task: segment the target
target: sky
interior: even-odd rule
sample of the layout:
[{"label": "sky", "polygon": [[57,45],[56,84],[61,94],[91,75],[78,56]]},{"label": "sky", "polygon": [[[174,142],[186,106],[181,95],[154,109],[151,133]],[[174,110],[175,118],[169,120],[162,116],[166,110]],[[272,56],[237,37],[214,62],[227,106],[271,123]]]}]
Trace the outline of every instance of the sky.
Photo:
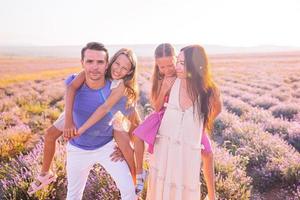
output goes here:
[{"label": "sky", "polygon": [[274,45],[300,47],[300,0],[294,0],[180,0],[72,0],[0,0],[0,45],[54,45],[81,45],[91,41],[97,41],[106,44],[157,44],[163,42],[169,42],[175,44],[181,44],[194,43],[229,46],[245,46]]}]

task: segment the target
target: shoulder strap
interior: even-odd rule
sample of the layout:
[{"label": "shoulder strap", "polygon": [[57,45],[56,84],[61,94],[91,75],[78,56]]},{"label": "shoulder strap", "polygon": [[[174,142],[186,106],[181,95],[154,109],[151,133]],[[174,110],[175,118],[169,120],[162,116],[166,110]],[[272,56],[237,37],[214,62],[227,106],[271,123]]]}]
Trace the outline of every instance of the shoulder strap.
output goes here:
[{"label": "shoulder strap", "polygon": [[175,106],[179,106],[179,92],[180,80],[181,79],[177,78],[174,83],[171,89],[170,95],[169,98],[169,102]]},{"label": "shoulder strap", "polygon": [[[104,100],[105,102],[107,100],[106,96],[103,92],[103,90],[108,90],[106,89],[111,90],[109,89],[111,84],[109,83],[105,83],[107,84],[103,87],[105,88],[100,89],[100,95]],[[109,111],[110,116],[113,117],[113,115],[111,111]]]},{"label": "shoulder strap", "polygon": [[123,79],[118,79],[120,80],[113,80],[112,79],[110,88],[111,90],[118,87],[123,81]]}]

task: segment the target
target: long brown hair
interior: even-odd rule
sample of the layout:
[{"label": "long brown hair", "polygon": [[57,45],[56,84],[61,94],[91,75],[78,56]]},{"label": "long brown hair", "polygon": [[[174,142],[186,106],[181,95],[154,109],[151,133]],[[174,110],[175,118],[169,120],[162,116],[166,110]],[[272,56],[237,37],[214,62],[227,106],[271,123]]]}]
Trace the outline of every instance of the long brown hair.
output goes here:
[{"label": "long brown hair", "polygon": [[165,57],[169,57],[176,56],[175,48],[170,44],[168,43],[163,43],[159,45],[158,45],[155,50],[155,56],[154,54],[155,59],[155,63],[154,70],[152,76],[152,82],[151,97],[151,101],[156,100],[159,94],[161,85],[161,80],[163,79],[163,75],[161,74],[160,73],[159,68],[156,62],[156,59]]},{"label": "long brown hair", "polygon": [[213,106],[215,101],[217,101],[216,97],[217,97],[219,92],[217,86],[213,80],[210,70],[210,65],[209,65],[207,56],[205,52],[204,48],[199,45],[193,45],[185,47],[180,50],[183,52],[185,61],[185,66],[187,74],[187,91],[190,97],[193,102],[193,110],[195,115],[195,110],[200,123],[203,116],[204,120],[204,127],[210,132],[212,131],[213,123]]},{"label": "long brown hair", "polygon": [[111,59],[108,65],[107,73],[106,74],[106,78],[112,79],[111,72],[111,67],[112,65],[120,55],[125,55],[129,60],[131,64],[131,68],[130,69],[131,73],[128,74],[123,78],[125,87],[126,87],[125,94],[127,97],[128,98],[127,105],[131,105],[136,103],[139,93],[137,81],[137,58],[135,54],[131,49],[123,48],[114,54],[114,55]]}]

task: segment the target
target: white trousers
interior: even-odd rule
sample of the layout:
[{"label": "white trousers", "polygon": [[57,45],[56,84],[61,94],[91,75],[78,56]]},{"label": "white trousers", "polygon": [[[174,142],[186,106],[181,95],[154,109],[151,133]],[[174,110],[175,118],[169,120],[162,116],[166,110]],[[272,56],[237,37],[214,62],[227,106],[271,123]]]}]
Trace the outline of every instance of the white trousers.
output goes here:
[{"label": "white trousers", "polygon": [[67,175],[68,183],[67,200],[78,200],[82,199],[83,193],[88,177],[89,173],[92,168],[94,164],[98,163],[104,167],[107,172],[111,175],[117,186],[120,191],[122,200],[136,200],[135,187],[127,164],[125,161],[121,161],[115,162],[111,161],[110,155],[113,153],[115,145],[113,141],[112,141],[101,147],[95,150],[84,150],[74,146],[69,143],[67,145]]}]

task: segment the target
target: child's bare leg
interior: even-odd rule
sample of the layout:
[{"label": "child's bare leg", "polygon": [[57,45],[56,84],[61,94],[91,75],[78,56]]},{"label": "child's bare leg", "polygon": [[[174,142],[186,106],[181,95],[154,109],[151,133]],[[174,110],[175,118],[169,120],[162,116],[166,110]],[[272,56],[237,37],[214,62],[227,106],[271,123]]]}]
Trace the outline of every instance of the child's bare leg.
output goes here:
[{"label": "child's bare leg", "polygon": [[128,133],[114,130],[114,138],[125,159],[128,165],[132,176],[135,181],[136,168],[135,167],[134,156],[134,152],[130,144],[130,138],[128,134]]},{"label": "child's bare leg", "polygon": [[144,143],[142,140],[135,136],[133,136],[134,147],[136,163],[136,167],[137,171],[136,176],[136,193],[137,195],[141,195],[142,192],[144,187],[145,178],[145,174],[143,170],[143,163],[144,147]]},{"label": "child's bare leg", "polygon": [[44,146],[43,153],[43,159],[42,168],[40,173],[30,185],[28,189],[28,194],[31,195],[37,191],[41,189],[52,182],[55,181],[56,177],[53,173],[49,173],[49,171],[53,157],[54,157],[56,142],[57,138],[62,135],[62,132],[54,126],[52,125],[51,127],[46,130]]},{"label": "child's bare leg", "polygon": [[213,153],[212,151],[208,152],[205,152],[201,151],[203,165],[203,169],[204,179],[205,179],[208,191],[208,199],[215,199],[215,181],[214,168],[214,164]]},{"label": "child's bare leg", "polygon": [[144,148],[144,142],[139,138],[135,136],[133,138],[134,143],[134,147],[136,163],[136,173],[138,174],[142,174],[143,172],[143,164]]},{"label": "child's bare leg", "polygon": [[41,174],[42,175],[48,172],[49,172],[50,167],[55,153],[56,141],[62,134],[62,132],[54,126],[52,125],[51,127],[46,130],[44,146],[43,155],[43,161],[42,165]]}]

